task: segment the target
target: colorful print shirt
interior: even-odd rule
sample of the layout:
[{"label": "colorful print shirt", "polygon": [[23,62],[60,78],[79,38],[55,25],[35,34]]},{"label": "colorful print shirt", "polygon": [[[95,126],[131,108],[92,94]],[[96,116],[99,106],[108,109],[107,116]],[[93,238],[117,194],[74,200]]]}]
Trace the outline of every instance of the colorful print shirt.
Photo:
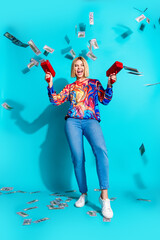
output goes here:
[{"label": "colorful print shirt", "polygon": [[101,84],[99,80],[95,79],[90,79],[86,78],[86,79],[80,81],[76,81],[70,84],[66,85],[62,91],[58,94],[54,90],[53,85],[52,88],[47,87],[49,99],[52,104],[57,106],[67,101],[70,101],[70,106],[67,114],[65,117],[66,120],[69,116],[71,118],[86,119],[95,119],[101,122],[100,115],[98,104],[98,101],[103,104],[106,105],[111,101],[113,93],[112,88],[107,88],[105,91]]}]

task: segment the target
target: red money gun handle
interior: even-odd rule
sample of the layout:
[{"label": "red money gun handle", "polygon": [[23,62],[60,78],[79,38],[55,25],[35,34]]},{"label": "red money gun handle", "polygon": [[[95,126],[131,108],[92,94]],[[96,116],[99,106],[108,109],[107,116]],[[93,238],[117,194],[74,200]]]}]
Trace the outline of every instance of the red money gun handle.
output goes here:
[{"label": "red money gun handle", "polygon": [[[123,63],[116,61],[106,72],[106,76],[109,77],[109,75],[115,73],[116,74],[120,71],[121,71],[123,67]],[[116,80],[111,80],[111,84],[113,84],[115,81]]]},{"label": "red money gun handle", "polygon": [[[42,67],[45,73],[50,72],[53,77],[55,77],[55,72],[52,66],[48,60],[45,61],[41,63],[41,67]],[[50,77],[45,80],[48,82],[50,82]]]}]

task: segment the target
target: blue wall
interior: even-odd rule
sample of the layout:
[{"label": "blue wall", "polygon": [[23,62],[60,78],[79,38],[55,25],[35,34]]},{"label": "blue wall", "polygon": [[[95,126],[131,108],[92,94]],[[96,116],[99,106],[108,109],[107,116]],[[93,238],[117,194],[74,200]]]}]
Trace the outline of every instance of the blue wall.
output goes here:
[{"label": "blue wall", "polygon": [[[1,149],[0,178],[1,186],[13,186],[17,189],[22,189],[31,191],[37,189],[53,191],[77,188],[72,166],[69,148],[64,133],[65,115],[69,106],[69,102],[57,107],[52,106],[48,99],[44,73],[40,67],[33,67],[27,74],[21,72],[35,55],[29,47],[25,49],[12,44],[3,34],[8,31],[20,40],[27,43],[31,38],[43,53],[42,46],[47,45],[53,48],[55,52],[45,57],[42,53],[41,57],[48,58],[57,73],[54,81],[55,91],[60,92],[66,84],[71,83],[75,80],[70,77],[71,60],[67,59],[63,53],[63,49],[72,46],[77,56],[88,51],[87,45],[90,39],[96,38],[99,46],[94,52],[97,57],[95,62],[89,59],[90,77],[99,79],[105,89],[107,84],[106,71],[115,61],[121,61],[125,65],[136,68],[145,75],[141,77],[128,74],[124,69],[117,76],[117,82],[114,86],[114,97],[108,106],[99,105],[102,119],[101,125],[105,137],[109,155],[110,171],[110,189],[128,188],[133,189],[150,189],[159,187],[160,177],[159,173],[160,161],[159,145],[160,141],[160,113],[159,109],[160,97],[160,85],[145,88],[144,84],[159,82],[160,78],[159,66],[160,46],[160,26],[158,22],[160,5],[158,0],[148,1],[81,1],[65,0],[53,1],[25,1],[9,1],[1,3],[0,26],[1,65],[0,98],[1,103],[6,102],[15,108],[10,112],[1,107],[0,127],[1,131]],[[96,173],[94,156],[89,145],[85,140],[86,163],[89,188],[99,187]],[[148,25],[144,19],[145,27],[144,31],[139,30],[140,25],[135,20],[141,13],[132,8],[136,7],[143,10],[148,7],[145,14],[152,21]],[[79,39],[75,34],[75,26],[81,23],[86,24],[86,35],[85,39]],[[94,26],[89,26],[89,11],[94,11]],[[144,143],[146,151],[142,158],[139,154],[139,146]],[[124,39],[120,36],[129,28],[133,33]],[[70,45],[66,42],[65,37],[66,33],[70,40]],[[156,23],[156,30],[152,27]]]}]

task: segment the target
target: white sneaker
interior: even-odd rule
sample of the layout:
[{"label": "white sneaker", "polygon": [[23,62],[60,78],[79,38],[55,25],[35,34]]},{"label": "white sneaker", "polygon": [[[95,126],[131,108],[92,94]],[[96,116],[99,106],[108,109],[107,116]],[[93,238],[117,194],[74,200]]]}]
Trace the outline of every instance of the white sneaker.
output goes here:
[{"label": "white sneaker", "polygon": [[102,215],[106,218],[112,218],[113,216],[113,212],[110,205],[110,199],[107,199],[103,200],[100,195],[99,199],[100,205],[101,203],[102,211]]},{"label": "white sneaker", "polygon": [[76,200],[75,206],[78,207],[83,207],[88,200],[88,198],[86,194],[82,194],[78,200],[77,202]]}]

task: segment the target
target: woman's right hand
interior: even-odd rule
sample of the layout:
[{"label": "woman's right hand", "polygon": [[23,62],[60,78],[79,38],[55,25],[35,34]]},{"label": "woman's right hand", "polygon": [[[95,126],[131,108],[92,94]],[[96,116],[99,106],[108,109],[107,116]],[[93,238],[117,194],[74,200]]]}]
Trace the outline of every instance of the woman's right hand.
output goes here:
[{"label": "woman's right hand", "polygon": [[53,78],[51,73],[49,72],[47,72],[45,76],[45,80],[48,82],[49,88],[51,88],[53,84]]}]

